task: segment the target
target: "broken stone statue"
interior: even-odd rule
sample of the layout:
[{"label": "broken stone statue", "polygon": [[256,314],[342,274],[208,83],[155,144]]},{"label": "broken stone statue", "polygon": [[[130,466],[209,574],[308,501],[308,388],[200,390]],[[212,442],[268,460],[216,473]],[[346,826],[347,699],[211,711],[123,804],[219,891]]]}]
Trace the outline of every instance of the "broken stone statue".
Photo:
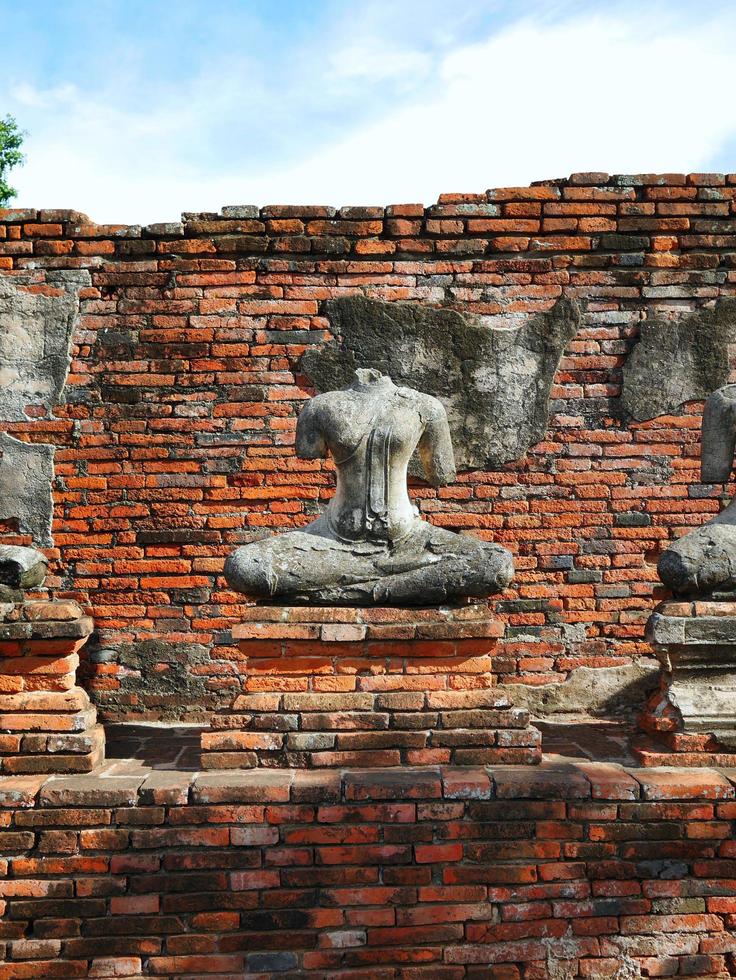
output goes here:
[{"label": "broken stone statue", "polygon": [[[736,595],[736,496],[724,510],[696,530],[685,535],[672,544],[661,556],[658,566],[659,577],[677,596],[718,597],[719,592],[729,599]],[[701,479],[707,483],[726,483],[734,466],[734,453],[736,446],[736,384],[728,384],[716,390],[706,401],[702,425]]]},{"label": "broken stone statue", "polygon": [[421,519],[406,490],[407,464],[417,446],[427,480],[434,486],[446,485],[456,478],[453,451],[445,409],[435,397],[395,385],[391,378],[374,369],[358,369],[348,388],[318,395],[307,402],[298,419],[295,450],[302,459],[317,459],[332,453],[337,471],[337,488],[323,515],[305,527],[240,547],[226,560],[225,577],[234,590],[268,601],[325,605],[434,605],[470,597],[483,598],[506,587],[514,576],[513,556],[501,546],[439,528]]},{"label": "broken stone statue", "polygon": [[[658,567],[660,579],[676,593],[676,601],[663,601],[648,620],[647,633],[662,666],[659,689],[651,696],[639,723],[649,739],[634,746],[635,754],[644,765],[668,765],[668,753],[672,753],[678,765],[734,765],[736,747],[736,497],[720,514],[674,543],[661,556]],[[701,478],[707,483],[726,483],[733,467],[736,442],[736,385],[725,385],[706,400],[702,428]]]},{"label": "broken stone statue", "polygon": [[45,579],[48,569],[47,559],[42,553],[33,548],[7,545],[0,545],[0,587],[16,590],[30,589],[42,585]]}]

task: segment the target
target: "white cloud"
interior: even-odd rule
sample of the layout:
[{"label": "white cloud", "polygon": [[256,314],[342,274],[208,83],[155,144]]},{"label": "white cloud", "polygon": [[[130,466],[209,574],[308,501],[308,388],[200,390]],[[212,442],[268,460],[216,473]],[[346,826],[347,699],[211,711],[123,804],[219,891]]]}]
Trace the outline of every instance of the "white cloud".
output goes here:
[{"label": "white cloud", "polygon": [[[543,30],[528,21],[484,42],[448,54],[440,68],[445,90],[431,102],[401,110],[324,152],[295,170],[279,176],[283,195],[307,194],[310,200],[385,202],[410,199],[431,202],[443,191],[472,191],[568,174],[575,169],[616,172],[690,171],[703,165],[736,128],[736,104],[732,97],[733,56],[718,25],[653,39],[643,25],[599,19]],[[276,181],[272,178],[263,190],[274,192]]]},{"label": "white cloud", "polygon": [[359,79],[371,82],[380,82],[389,79],[404,79],[413,83],[427,75],[432,63],[432,57],[423,51],[395,48],[377,38],[360,41],[342,48],[330,57],[330,66],[336,79]]},{"label": "white cloud", "polygon": [[75,86],[67,83],[62,85],[46,89],[38,89],[25,81],[12,87],[10,93],[11,98],[16,101],[19,105],[36,109],[48,109],[67,103],[75,98],[76,94]]},{"label": "white cloud", "polygon": [[[374,204],[408,201],[433,202],[442,191],[472,191],[564,175],[577,169],[616,172],[687,171],[701,169],[725,142],[736,135],[736,103],[733,98],[733,54],[729,48],[736,17],[727,14],[707,23],[662,26],[645,14],[622,17],[579,18],[551,25],[528,19],[476,44],[456,48],[437,60],[437,75],[420,91],[412,90],[413,104],[400,105],[378,120],[357,129],[346,119],[347,135],[293,165],[255,164],[245,152],[224,144],[215,156],[219,171],[207,172],[186,154],[192,140],[207,139],[207,120],[218,91],[212,85],[195,99],[181,98],[127,112],[116,111],[89,94],[62,88],[63,115],[33,134],[27,145],[28,165],[12,175],[24,206],[76,207],[99,221],[154,221],[175,219],[182,210],[216,210],[225,203],[289,203]],[[333,58],[331,84],[348,75],[346,84],[426,72],[428,56],[412,49],[387,49],[384,56],[358,47]],[[21,99],[48,98],[27,88]],[[232,91],[225,91],[229,105],[238,102]]]}]

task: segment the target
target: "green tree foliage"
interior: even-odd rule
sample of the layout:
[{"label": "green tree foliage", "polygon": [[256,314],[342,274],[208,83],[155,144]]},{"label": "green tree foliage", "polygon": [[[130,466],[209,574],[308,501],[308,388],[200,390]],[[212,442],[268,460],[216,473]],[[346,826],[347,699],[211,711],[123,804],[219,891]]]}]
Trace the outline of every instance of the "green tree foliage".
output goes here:
[{"label": "green tree foliage", "polygon": [[25,158],[20,149],[26,134],[19,128],[15,119],[7,114],[4,119],[0,117],[0,207],[7,206],[16,195],[17,191],[7,181],[7,177],[11,169],[22,164]]}]

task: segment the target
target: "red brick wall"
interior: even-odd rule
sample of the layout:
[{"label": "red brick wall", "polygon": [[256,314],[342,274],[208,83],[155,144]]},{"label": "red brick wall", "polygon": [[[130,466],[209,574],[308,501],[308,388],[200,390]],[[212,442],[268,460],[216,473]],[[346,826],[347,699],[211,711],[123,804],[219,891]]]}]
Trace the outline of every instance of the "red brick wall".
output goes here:
[{"label": "red brick wall", "polygon": [[736,973],[734,788],[714,770],[640,770],[631,775],[616,767],[589,764],[552,770],[516,769],[351,773],[227,773],[207,776],[118,766],[103,777],[14,777],[0,781],[0,970],[0,980],[47,977],[234,977],[328,976],[337,980],[530,980],[650,976],[728,977]]},{"label": "red brick wall", "polygon": [[[438,524],[502,542],[517,556],[518,577],[497,607],[510,624],[509,637],[496,665],[502,677],[535,685],[564,679],[575,666],[614,666],[646,652],[642,626],[653,605],[656,554],[673,533],[717,511],[717,499],[688,495],[697,478],[700,405],[694,403],[686,414],[627,427],[611,417],[609,399],[620,391],[621,368],[641,316],[664,307],[692,310],[719,296],[736,294],[736,176],[705,175],[610,178],[596,174],[479,195],[443,195],[433,208],[409,205],[376,208],[265,207],[215,215],[187,215],[182,226],[97,226],[72,211],[0,211],[0,275],[33,270],[42,284],[46,269],[89,268],[93,286],[84,292],[66,398],[53,421],[41,417],[5,426],[14,437],[56,444],[55,530],[60,586],[88,602],[99,630],[88,683],[110,715],[201,713],[228,700],[236,668],[228,628],[238,620],[239,601],[219,575],[225,555],[255,532],[304,524],[332,492],[331,465],[295,459],[292,444],[297,411],[311,392],[296,372],[306,330],[328,338],[323,302],[353,290],[387,300],[445,301],[468,313],[548,310],[562,293],[585,302],[588,315],[560,366],[553,390],[555,409],[547,437],[519,461],[491,472],[469,472],[443,490],[416,488],[425,516]],[[157,646],[121,666],[120,644],[163,638],[177,662],[165,663]],[[644,515],[638,527],[623,516],[633,511]],[[639,483],[643,470],[665,473]]]}]

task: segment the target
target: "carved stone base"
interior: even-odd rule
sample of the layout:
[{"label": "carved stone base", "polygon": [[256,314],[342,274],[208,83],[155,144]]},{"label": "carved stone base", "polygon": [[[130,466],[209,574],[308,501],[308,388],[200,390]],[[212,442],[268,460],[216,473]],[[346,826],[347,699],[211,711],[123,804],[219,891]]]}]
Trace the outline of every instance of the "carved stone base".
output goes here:
[{"label": "carved stone base", "polygon": [[104,732],[86,692],[76,685],[76,672],[79,662],[78,652],[92,631],[93,623],[74,602],[28,601],[0,604],[0,774],[89,772],[104,760]]},{"label": "carved stone base", "polygon": [[436,609],[329,607],[253,607],[247,610],[247,620],[232,631],[241,651],[244,676],[243,693],[237,697],[230,711],[214,717],[211,731],[202,734],[203,768],[249,768],[258,766],[310,768],[352,766],[534,764],[541,760],[541,734],[530,724],[527,710],[514,708],[508,698],[495,692],[491,656],[504,628],[484,603],[456,607]]},{"label": "carved stone base", "polygon": [[659,690],[652,695],[640,720],[640,727],[646,735],[635,742],[632,750],[643,765],[730,766],[736,765],[736,603],[721,601],[670,602],[661,603],[650,618],[647,628],[647,637],[654,647],[663,669]]}]

